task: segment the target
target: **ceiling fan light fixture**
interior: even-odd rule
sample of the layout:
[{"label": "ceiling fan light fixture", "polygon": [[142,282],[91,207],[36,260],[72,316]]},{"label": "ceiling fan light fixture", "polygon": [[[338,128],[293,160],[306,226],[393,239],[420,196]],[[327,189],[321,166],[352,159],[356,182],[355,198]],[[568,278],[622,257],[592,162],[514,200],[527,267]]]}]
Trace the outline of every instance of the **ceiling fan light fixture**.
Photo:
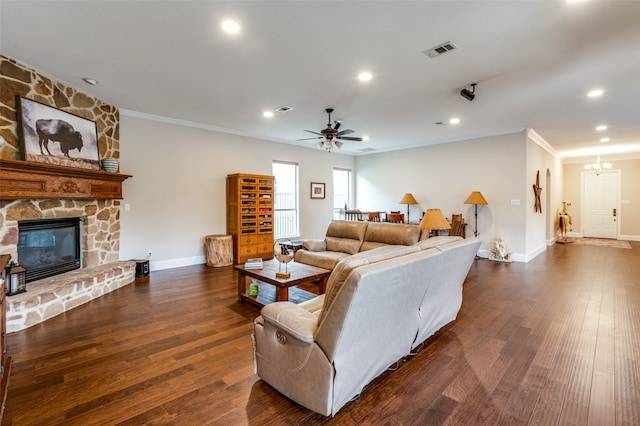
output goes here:
[{"label": "ceiling fan light fixture", "polygon": [[327,127],[319,131],[305,130],[305,131],[318,136],[316,137],[297,139],[299,141],[318,138],[323,139],[315,145],[319,149],[323,148],[329,152],[331,152],[335,147],[339,149],[343,146],[344,141],[362,141],[364,138],[352,136],[344,136],[354,133],[354,131],[350,129],[339,130],[341,126],[341,121],[339,120],[331,121],[331,113],[334,111],[333,108],[326,108],[325,111],[328,115],[328,120]]}]

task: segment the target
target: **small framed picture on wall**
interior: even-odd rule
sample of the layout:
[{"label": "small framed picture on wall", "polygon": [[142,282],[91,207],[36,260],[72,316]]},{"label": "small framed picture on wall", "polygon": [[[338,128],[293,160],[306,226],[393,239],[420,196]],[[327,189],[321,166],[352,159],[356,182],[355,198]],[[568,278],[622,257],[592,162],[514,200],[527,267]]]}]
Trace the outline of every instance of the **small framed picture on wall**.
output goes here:
[{"label": "small framed picture on wall", "polygon": [[321,183],[311,182],[311,186],[310,197],[312,199],[324,199],[325,197],[325,183]]}]

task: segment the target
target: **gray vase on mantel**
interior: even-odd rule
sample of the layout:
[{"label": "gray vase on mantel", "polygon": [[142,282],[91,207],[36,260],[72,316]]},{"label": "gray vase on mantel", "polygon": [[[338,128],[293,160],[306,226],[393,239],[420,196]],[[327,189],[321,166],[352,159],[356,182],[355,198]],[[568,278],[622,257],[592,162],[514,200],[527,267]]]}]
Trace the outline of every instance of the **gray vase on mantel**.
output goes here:
[{"label": "gray vase on mantel", "polygon": [[102,166],[103,170],[109,172],[113,173],[117,172],[119,167],[119,163],[118,159],[112,158],[104,158],[102,161]]}]

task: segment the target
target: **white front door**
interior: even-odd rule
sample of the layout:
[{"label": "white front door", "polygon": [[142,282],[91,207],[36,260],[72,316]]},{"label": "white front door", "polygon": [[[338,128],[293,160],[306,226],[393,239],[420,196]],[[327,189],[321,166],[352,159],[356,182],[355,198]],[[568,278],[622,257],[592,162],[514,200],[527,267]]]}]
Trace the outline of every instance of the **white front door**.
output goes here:
[{"label": "white front door", "polygon": [[616,170],[612,171],[603,171],[598,175],[594,172],[583,172],[583,186],[584,190],[583,199],[584,237],[605,238],[617,239],[617,227],[619,199],[618,187],[619,177],[619,171]]}]

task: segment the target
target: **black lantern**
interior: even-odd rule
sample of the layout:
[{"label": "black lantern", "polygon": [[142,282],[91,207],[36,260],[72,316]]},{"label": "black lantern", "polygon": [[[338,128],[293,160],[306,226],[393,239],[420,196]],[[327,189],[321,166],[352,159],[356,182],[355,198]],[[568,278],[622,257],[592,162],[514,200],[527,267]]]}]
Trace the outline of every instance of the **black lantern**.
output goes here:
[{"label": "black lantern", "polygon": [[6,284],[5,291],[7,296],[15,295],[26,291],[26,270],[21,266],[12,261],[6,268]]}]

